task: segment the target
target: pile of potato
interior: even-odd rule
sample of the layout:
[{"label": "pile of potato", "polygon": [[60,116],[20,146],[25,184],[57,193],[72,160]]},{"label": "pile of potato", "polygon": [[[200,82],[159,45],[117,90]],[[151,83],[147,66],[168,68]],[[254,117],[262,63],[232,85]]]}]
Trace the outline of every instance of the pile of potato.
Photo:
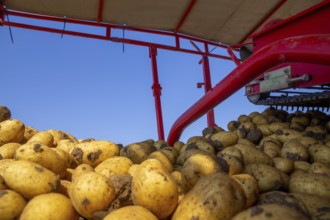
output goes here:
[{"label": "pile of potato", "polygon": [[51,130],[38,131],[18,120],[11,118],[10,110],[4,106],[0,106],[0,220],[14,219],[27,220],[33,219],[70,220],[80,219],[97,220],[101,219],[110,220],[140,219],[145,220],[170,219],[174,220],[271,219],[313,219],[317,220],[330,219],[330,117],[324,113],[315,111],[289,113],[285,111],[268,108],[262,112],[253,112],[248,115],[241,115],[234,121],[229,122],[226,129],[215,127],[205,128],[200,135],[189,138],[186,143],[179,141],[172,146],[163,141],[146,140],[123,146],[110,141],[90,139],[78,140],[66,132],[58,130]]}]

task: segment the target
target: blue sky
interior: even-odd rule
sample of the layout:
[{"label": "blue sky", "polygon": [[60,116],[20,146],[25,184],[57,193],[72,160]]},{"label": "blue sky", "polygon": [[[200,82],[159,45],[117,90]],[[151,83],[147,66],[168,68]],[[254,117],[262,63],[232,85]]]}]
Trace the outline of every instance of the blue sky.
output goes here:
[{"label": "blue sky", "polygon": [[[33,127],[40,131],[50,129],[56,129],[66,131],[79,139],[84,138],[92,138],[112,141],[118,143],[127,144],[148,139],[158,140],[154,101],[151,88],[152,84],[151,65],[148,48],[125,44],[125,52],[122,44],[105,41],[65,35],[61,39],[61,35],[16,28],[12,28],[14,44],[11,43],[9,30],[6,26],[0,28],[1,54],[0,52],[1,68],[0,105],[4,105],[10,108],[13,118],[19,119],[25,124]],[[195,83],[203,81],[202,66],[198,64],[200,56],[165,50],[158,50],[157,60],[160,83],[163,89],[161,98],[163,110],[164,129],[166,138],[172,125],[178,117],[204,94],[204,89],[198,89]],[[256,106],[248,102],[242,89],[215,108],[216,123],[225,129],[229,121],[237,119],[239,115],[264,110],[266,106]],[[214,85],[232,70],[236,66],[233,62],[210,58],[210,63],[212,83]],[[191,136],[200,135],[206,126],[206,116],[187,127],[180,139],[185,142]],[[125,32],[126,37],[169,43],[171,39],[148,36]],[[47,24],[61,29],[61,24]],[[122,37],[122,32],[117,32],[118,36]],[[91,30],[97,33],[102,30]],[[67,26],[68,29],[77,27]]]}]

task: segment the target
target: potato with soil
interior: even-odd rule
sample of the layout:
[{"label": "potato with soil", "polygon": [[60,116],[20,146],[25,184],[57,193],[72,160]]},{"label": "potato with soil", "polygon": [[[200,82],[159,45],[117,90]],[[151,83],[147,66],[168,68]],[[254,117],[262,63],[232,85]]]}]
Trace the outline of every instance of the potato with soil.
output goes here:
[{"label": "potato with soil", "polygon": [[75,177],[70,186],[69,191],[69,196],[74,207],[78,213],[82,216],[86,218],[91,218],[94,212],[106,210],[109,206],[116,196],[116,193],[114,188],[106,177],[98,173],[92,171],[88,171],[80,174],[80,175]]},{"label": "potato with soil", "polygon": [[134,220],[132,219],[141,220],[158,220],[158,218],[151,212],[147,209],[141,206],[135,206],[126,206],[119,209],[113,211],[109,214],[105,216],[104,220]]},{"label": "potato with soil", "polygon": [[251,206],[257,201],[259,193],[259,190],[257,180],[252,176],[248,174],[238,174],[231,176],[240,183],[245,193],[246,197],[246,207],[250,207]]},{"label": "potato with soil", "polygon": [[180,202],[173,215],[171,220],[181,220],[204,219],[210,220],[225,219],[231,219],[234,215],[243,210],[246,206],[246,199],[244,191],[239,183],[227,174],[223,173],[217,173],[201,177],[194,187],[186,194]]},{"label": "potato with soil", "polygon": [[11,117],[11,112],[9,108],[5,106],[0,106],[0,122],[7,120],[9,120]]},{"label": "potato with soil", "polygon": [[51,171],[44,167],[36,163],[28,161],[22,160],[17,161],[11,161],[5,169],[3,176],[5,182],[10,189],[14,190],[26,198],[29,199],[41,194],[57,191],[60,181],[57,175]]},{"label": "potato with soil", "polygon": [[18,148],[22,145],[18,143],[9,143],[2,145],[0,148],[0,159],[12,159],[14,158],[14,154],[17,148]]},{"label": "potato with soil", "polygon": [[147,159],[139,165],[136,171],[133,175],[132,184],[132,196],[133,204],[136,205],[142,206],[146,208],[153,213],[160,219],[164,219],[168,217],[172,214],[176,207],[178,203],[178,188],[173,178],[162,165],[157,159]]},{"label": "potato with soil", "polygon": [[330,147],[328,147],[324,145],[320,144],[316,144],[308,148],[308,149],[311,159],[312,162],[320,162],[325,164],[328,166],[330,166]]},{"label": "potato with soil", "polygon": [[243,211],[234,216],[231,220],[266,220],[264,219],[271,220],[282,220],[286,219],[295,220],[306,220],[310,219],[306,217],[300,213],[289,207],[283,205],[273,204],[266,204],[262,205],[257,205]]},{"label": "potato with soil", "polygon": [[277,169],[271,166],[264,164],[247,164],[243,172],[253,176],[257,181],[259,190],[261,193],[271,191],[284,189],[285,184],[281,176],[281,175]]},{"label": "potato with soil", "polygon": [[60,157],[57,153],[47,146],[40,142],[30,142],[32,143],[27,143],[22,145],[16,150],[14,158],[18,160],[26,160],[37,163],[59,175],[61,179],[63,177],[64,177],[66,173],[67,163],[64,159]]},{"label": "potato with soil", "polygon": [[274,167],[283,172],[289,174],[293,171],[294,167],[294,165],[293,161],[286,158],[278,157],[274,158],[273,157]]},{"label": "potato with soil", "polygon": [[105,160],[106,161],[101,162],[98,166],[95,167],[95,172],[99,173],[109,178],[114,175],[124,174],[128,174],[128,171],[131,165],[133,165],[133,162],[128,158],[120,156],[116,156]]},{"label": "potato with soil", "polygon": [[49,147],[54,147],[54,138],[52,134],[50,132],[46,131],[41,131],[37,133],[30,138],[27,142],[27,143],[36,142],[40,142]]},{"label": "potato with soil", "polygon": [[307,209],[312,220],[330,219],[330,200],[324,197],[322,197],[315,195],[304,193],[291,193],[289,194],[298,200],[305,205]]},{"label": "potato with soil", "polygon": [[154,146],[153,144],[149,144],[144,142],[140,142],[136,143],[133,143],[128,145],[120,150],[120,156],[124,156],[129,158],[134,164],[139,164],[146,160],[151,153],[157,150]]},{"label": "potato with soil", "polygon": [[308,218],[310,217],[308,209],[302,201],[296,198],[292,195],[288,193],[280,191],[270,191],[272,192],[267,192],[259,195],[258,200],[258,205],[270,204],[274,204],[283,205],[293,209]]},{"label": "potato with soil", "polygon": [[19,143],[23,140],[24,136],[25,126],[22,122],[16,119],[11,119],[7,120],[0,122],[0,145],[1,145],[12,142]]},{"label": "potato with soil", "polygon": [[119,156],[120,149],[118,145],[112,142],[108,141],[101,140],[97,140],[97,141],[79,143],[74,146],[70,153],[74,158],[78,165],[83,163],[91,165],[93,167],[95,167],[102,162],[107,159],[115,156]]},{"label": "potato with soil", "polygon": [[323,197],[330,199],[330,177],[326,175],[322,174],[314,173],[303,173],[291,176],[289,184],[289,192],[294,193],[307,193]]},{"label": "potato with soil", "polygon": [[171,173],[173,170],[173,166],[171,162],[165,154],[159,150],[158,151],[152,152],[148,157],[149,160],[151,158],[159,160],[167,171],[167,172]]},{"label": "potato with soil", "polygon": [[289,140],[283,144],[283,146],[281,150],[281,157],[289,159],[293,161],[308,161],[309,157],[309,153],[307,148],[297,140]]},{"label": "potato with soil", "polygon": [[57,146],[60,140],[63,140],[68,139],[74,142],[74,143],[78,143],[78,140],[70,134],[66,132],[60,130],[48,129],[50,130],[45,130],[48,132],[52,134],[54,139],[54,146]]},{"label": "potato with soil", "polygon": [[70,169],[71,175],[71,180],[73,181],[79,176],[83,173],[89,172],[90,171],[94,171],[94,168],[92,167],[88,164],[82,164],[78,165],[75,169]]},{"label": "potato with soil", "polygon": [[289,141],[290,140],[297,138],[299,138],[303,136],[303,133],[299,131],[293,129],[287,128],[283,128],[285,129],[279,129],[275,131],[275,137],[283,144]]},{"label": "potato with soil", "polygon": [[79,215],[75,210],[69,198],[61,194],[55,193],[46,193],[48,194],[43,194],[35,197],[28,202],[23,211],[20,217],[20,220],[30,220],[40,219],[63,220],[79,220]]},{"label": "potato with soil", "polygon": [[260,163],[269,165],[273,165],[273,161],[272,158],[265,153],[259,150],[255,147],[250,146],[241,144],[237,144],[233,146],[240,151],[243,156],[244,164]]},{"label": "potato with soil", "polygon": [[6,189],[2,189],[4,190],[0,190],[0,219],[5,220],[18,219],[19,216],[23,210],[26,204],[26,202],[24,198],[18,193],[12,190]]},{"label": "potato with soil", "polygon": [[24,133],[24,137],[21,142],[22,144],[27,142],[32,136],[38,133],[38,132],[39,131],[34,128],[30,126],[25,126]]},{"label": "potato with soil", "polygon": [[309,172],[314,173],[318,173],[323,174],[330,175],[330,167],[323,163],[319,162],[315,162],[313,163],[312,163],[310,167]]},{"label": "potato with soil", "polygon": [[227,162],[223,159],[218,157],[216,157],[209,155],[199,154],[195,154],[188,158],[188,160],[184,163],[181,171],[182,175],[182,183],[184,191],[187,192],[193,187],[201,176],[203,176],[219,172],[224,172],[228,173],[229,169]]},{"label": "potato with soil", "polygon": [[221,150],[227,147],[237,144],[238,140],[238,137],[236,133],[228,131],[220,131],[222,132],[218,132],[210,136],[209,140],[216,150]]}]

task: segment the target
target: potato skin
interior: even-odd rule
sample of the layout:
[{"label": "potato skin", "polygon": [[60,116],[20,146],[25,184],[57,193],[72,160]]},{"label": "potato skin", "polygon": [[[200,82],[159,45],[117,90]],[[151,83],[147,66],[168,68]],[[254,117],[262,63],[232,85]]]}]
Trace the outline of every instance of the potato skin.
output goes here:
[{"label": "potato skin", "polygon": [[151,159],[146,160],[140,164],[132,178],[132,200],[134,205],[138,205],[142,206],[146,208],[156,215],[160,219],[164,219],[170,216],[176,207],[178,202],[178,188],[175,181],[171,175],[167,171],[157,159]]},{"label": "potato skin", "polygon": [[134,206],[126,206],[116,210],[115,210],[109,213],[111,214],[106,215],[104,219],[102,220],[129,220],[133,219],[144,220],[158,220],[158,218],[151,212],[147,209],[142,206],[138,206],[136,205]]},{"label": "potato skin", "polygon": [[100,140],[95,140],[97,141],[85,142],[79,143],[75,145],[71,151],[71,155],[73,156],[77,163],[78,164],[84,163],[87,164],[92,165],[90,166],[95,167],[103,161],[111,157],[115,156],[119,156],[119,154],[120,150],[118,145],[112,142],[108,141]]},{"label": "potato skin", "polygon": [[57,190],[59,185],[60,180],[59,180],[58,176],[51,171],[44,167],[36,163],[28,161],[23,160],[19,161],[13,161],[5,168],[4,172],[3,177],[7,185],[12,189],[19,193],[26,198],[30,199],[38,195],[52,192]]},{"label": "potato skin", "polygon": [[252,176],[248,174],[238,174],[231,176],[240,183],[245,193],[246,197],[247,206],[245,207],[250,207],[257,201],[259,193],[259,190],[257,180]]},{"label": "potato skin", "polygon": [[244,169],[244,173],[246,173],[253,176],[257,180],[258,184],[259,191],[262,193],[262,192],[266,192],[275,190],[279,190],[284,188],[285,184],[282,179],[280,172],[275,168],[271,166],[264,164],[247,164]]},{"label": "potato skin", "polygon": [[25,199],[19,194],[13,190],[5,189],[4,190],[0,190],[0,219],[3,220],[9,220],[18,218],[21,213],[25,207],[26,203]]},{"label": "potato skin", "polygon": [[106,161],[101,162],[98,166],[95,167],[95,172],[99,173],[109,178],[114,175],[119,174],[128,174],[128,171],[131,165],[133,165],[133,162],[128,158],[120,156],[116,156],[105,160]]},{"label": "potato skin", "polygon": [[78,214],[75,210],[69,198],[61,194],[55,193],[50,193],[46,194],[39,195],[30,200],[24,209],[20,217],[20,220],[30,220],[41,219],[62,220],[78,220],[79,218]]},{"label": "potato skin", "polygon": [[23,140],[24,136],[25,126],[22,122],[16,119],[10,119],[8,120],[7,120],[0,122],[0,145],[4,145],[3,144],[12,142],[19,143]]},{"label": "potato skin", "polygon": [[273,165],[273,161],[271,157],[270,157],[265,153],[259,150],[255,147],[250,146],[241,144],[237,144],[233,146],[242,152],[241,153],[243,156],[245,166],[247,164],[261,163],[269,165]]},{"label": "potato skin", "polygon": [[245,194],[240,184],[230,176],[224,173],[217,173],[201,177],[194,187],[186,194],[180,202],[173,215],[171,220],[180,220],[203,219],[212,220],[225,219],[223,220],[229,219],[246,207],[246,199]]},{"label": "potato skin", "polygon": [[273,204],[265,204],[263,205],[259,205],[251,207],[250,208],[243,211],[234,216],[231,220],[266,220],[264,219],[271,220],[282,220],[286,219],[295,220],[306,220],[310,219],[306,217],[293,209],[283,205]]},{"label": "potato skin", "polygon": [[322,174],[314,173],[301,173],[303,174],[299,174],[291,176],[289,184],[289,192],[294,193],[308,193],[314,195],[316,195],[330,199],[330,177],[326,175]]},{"label": "potato skin", "polygon": [[106,177],[98,173],[91,171],[87,171],[75,177],[71,184],[69,188],[69,196],[71,200],[73,205],[78,213],[82,216],[86,218],[91,218],[93,213],[97,211],[102,211],[109,207],[109,206],[116,196],[116,193],[114,188]]},{"label": "potato skin", "polygon": [[37,141],[35,142],[40,142],[48,146],[49,147],[54,147],[54,138],[52,134],[50,132],[46,131],[41,131],[37,133],[30,138],[27,142],[32,142]]},{"label": "potato skin", "polygon": [[14,158],[14,154],[17,148],[18,148],[22,145],[18,143],[9,143],[2,145],[0,148],[0,159],[12,159]]},{"label": "potato skin", "polygon": [[14,158],[18,160],[26,160],[37,163],[57,174],[61,177],[60,178],[64,177],[66,173],[67,163],[64,159],[63,159],[54,151],[46,145],[40,142],[31,142],[22,145],[16,150]]}]

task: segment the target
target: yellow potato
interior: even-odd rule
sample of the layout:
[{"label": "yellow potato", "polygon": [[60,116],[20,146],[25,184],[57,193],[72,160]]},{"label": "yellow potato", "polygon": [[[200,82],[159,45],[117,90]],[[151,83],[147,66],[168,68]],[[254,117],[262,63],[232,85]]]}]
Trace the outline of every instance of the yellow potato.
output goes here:
[{"label": "yellow potato", "polygon": [[69,198],[61,194],[55,193],[50,193],[46,194],[43,194],[35,197],[28,202],[23,211],[20,217],[20,220],[30,220],[40,219],[63,220],[78,220],[79,217],[72,204]]},{"label": "yellow potato", "polygon": [[309,213],[310,217],[312,220],[329,219],[330,215],[330,200],[324,197],[319,196],[306,193],[290,193],[290,195],[297,199],[301,202],[304,203]]},{"label": "yellow potato", "polygon": [[330,199],[330,177],[326,175],[322,174],[314,173],[301,173],[303,174],[299,174],[292,176],[291,176],[289,184],[289,192],[294,193],[298,192],[299,193],[307,193],[323,197]]},{"label": "yellow potato", "polygon": [[102,175],[92,171],[82,173],[73,180],[69,189],[69,196],[73,205],[78,213],[82,216],[86,218],[91,218],[94,212],[103,211],[108,208],[111,203],[116,197],[116,193],[114,188],[106,177]]},{"label": "yellow potato", "polygon": [[58,154],[62,160],[66,162],[66,168],[75,168],[77,165],[72,155],[69,153],[59,148],[49,148]]},{"label": "yellow potato", "polygon": [[2,145],[0,148],[0,159],[13,159],[15,151],[17,151],[15,150],[21,146],[21,144],[17,143],[9,143]]},{"label": "yellow potato", "polygon": [[125,157],[120,156],[116,156],[105,160],[106,161],[101,162],[98,166],[95,167],[95,172],[99,173],[109,178],[114,175],[123,174],[128,174],[128,171],[131,165],[133,165],[133,162],[129,159]]},{"label": "yellow potato", "polygon": [[50,132],[46,131],[41,131],[37,133],[30,138],[27,142],[27,143],[34,142],[40,142],[49,147],[54,147],[54,138],[52,134]]},{"label": "yellow potato", "polygon": [[226,161],[229,167],[229,171],[228,171],[230,175],[233,175],[238,174],[243,172],[244,168],[244,161],[241,159],[235,156],[227,154],[222,154],[224,153],[220,152],[217,155],[217,157],[221,158]]},{"label": "yellow potato", "polygon": [[22,160],[17,161],[13,161],[8,165],[4,171],[3,177],[5,181],[9,188],[14,190],[26,198],[29,199],[41,194],[53,192],[57,190],[59,185],[60,180],[59,180],[58,176],[46,168],[36,163],[28,161]]},{"label": "yellow potato", "polygon": [[70,153],[73,148],[74,147],[76,143],[69,139],[62,139],[64,140],[60,140],[57,145],[56,148],[61,149],[69,153]]},{"label": "yellow potato", "polygon": [[325,145],[320,144],[316,144],[308,148],[310,156],[311,156],[311,161],[316,162],[321,162],[327,165],[328,166],[330,166],[330,147],[328,147]]},{"label": "yellow potato", "polygon": [[120,150],[120,156],[125,156],[129,158],[135,164],[139,164],[148,158],[148,157],[152,152],[156,151],[156,147],[155,147],[152,145],[144,142],[140,142],[138,143],[134,143],[130,144]]},{"label": "yellow potato", "polygon": [[72,171],[71,169],[72,173],[71,180],[74,181],[80,174],[91,171],[95,171],[93,170],[95,169],[88,164],[81,164],[79,165],[74,169]]},{"label": "yellow potato", "polygon": [[179,171],[173,171],[171,174],[171,175],[176,183],[178,187],[178,191],[179,195],[178,202],[180,202],[182,198],[183,198],[185,193],[184,192],[183,186],[182,183],[182,173]]},{"label": "yellow potato", "polygon": [[58,154],[46,145],[40,142],[32,142],[21,145],[16,151],[15,154],[15,159],[20,160],[26,160],[37,163],[59,175],[60,177],[61,178],[65,176],[67,167],[67,162],[66,160],[61,158]]},{"label": "yellow potato", "polygon": [[306,161],[294,161],[294,170],[304,170],[302,171],[308,172],[310,169],[311,164]]},{"label": "yellow potato", "polygon": [[12,190],[6,189],[2,189],[4,190],[0,190],[0,218],[1,220],[5,220],[18,219],[19,216],[23,210],[26,204],[25,200],[21,195],[16,192]]},{"label": "yellow potato", "polygon": [[253,176],[257,181],[259,190],[261,193],[275,190],[279,190],[283,188],[284,188],[285,184],[282,179],[281,175],[277,169],[271,166],[264,164],[247,164],[243,172]]},{"label": "yellow potato", "polygon": [[0,122],[7,120],[9,120],[11,117],[11,112],[9,108],[5,106],[0,106]]},{"label": "yellow potato", "polygon": [[8,188],[8,187],[5,183],[3,178],[0,174],[0,190],[3,190]]},{"label": "yellow potato", "polygon": [[183,166],[181,171],[182,175],[182,183],[184,191],[187,192],[194,186],[200,177],[218,172],[228,172],[229,167],[228,166],[227,162],[223,159],[218,157],[215,157],[210,155],[198,154],[194,154],[186,160]]},{"label": "yellow potato", "polygon": [[142,206],[146,208],[153,213],[160,219],[164,219],[170,216],[173,212],[177,205],[178,201],[178,188],[175,181],[172,177],[157,159],[151,159],[146,160],[140,164],[136,172],[133,176],[132,183],[132,196],[133,204]]},{"label": "yellow potato", "polygon": [[217,173],[201,177],[194,187],[182,198],[171,219],[174,220],[180,220],[205,219],[210,220],[229,219],[246,207],[246,199],[244,191],[239,183],[227,174],[223,173]]},{"label": "yellow potato", "polygon": [[159,151],[152,152],[148,157],[148,159],[151,158],[159,160],[165,168],[166,168],[167,172],[171,173],[173,170],[173,166],[171,162],[166,155],[162,152],[158,150]]},{"label": "yellow potato", "polygon": [[259,163],[261,163],[269,165],[273,165],[273,162],[271,157],[270,157],[265,153],[261,151],[254,147],[249,146],[247,145],[237,144],[233,146],[238,149],[241,153],[243,156],[244,164]]},{"label": "yellow potato", "polygon": [[231,176],[240,183],[245,193],[246,197],[246,207],[250,207],[251,206],[257,201],[259,193],[259,190],[257,181],[252,175],[244,174],[238,174]]},{"label": "yellow potato", "polygon": [[257,205],[243,211],[234,216],[231,220],[266,220],[264,219],[271,220],[285,220],[306,220],[310,219],[306,217],[302,214],[287,206],[276,204],[265,204],[263,205]]},{"label": "yellow potato", "polygon": [[288,174],[292,172],[294,168],[294,164],[293,161],[286,158],[278,157],[274,158],[273,157],[274,167],[277,168],[279,170]]},{"label": "yellow potato", "polygon": [[16,119],[10,119],[8,120],[7,120],[0,122],[0,143],[1,145],[12,142],[19,143],[23,140],[24,136],[25,129],[25,125],[20,121]]},{"label": "yellow potato", "polygon": [[116,210],[112,211],[110,214],[106,215],[104,219],[102,220],[134,220],[132,219],[141,220],[158,220],[158,218],[151,212],[147,209],[141,206],[136,206],[138,205],[132,206],[133,205],[129,206],[126,206]]},{"label": "yellow potato", "polygon": [[288,128],[282,128],[284,129],[279,129],[275,131],[275,135],[278,140],[282,143],[284,144],[286,142],[293,139],[302,137],[303,135],[303,133],[299,131]]},{"label": "yellow potato", "polygon": [[238,140],[238,136],[236,133],[228,131],[223,131],[213,134],[210,138],[210,140],[215,149],[220,150],[221,150],[227,147],[237,144]]},{"label": "yellow potato", "polygon": [[281,157],[291,159],[289,160],[296,161],[307,161],[309,158],[309,153],[307,148],[297,140],[289,140],[283,144],[283,146],[281,150]]},{"label": "yellow potato", "polygon": [[0,176],[3,176],[5,170],[9,165],[12,161],[16,161],[13,159],[3,159],[1,160],[0,161]]},{"label": "yellow potato", "polygon": [[22,144],[27,142],[31,137],[37,133],[39,132],[34,128],[30,126],[25,126],[24,135],[24,137],[22,141],[21,142]]},{"label": "yellow potato", "polygon": [[87,164],[92,165],[90,166],[95,167],[103,161],[107,159],[115,156],[119,156],[119,154],[120,150],[118,145],[113,143],[113,142],[101,140],[97,140],[97,141],[77,143],[71,151],[71,154],[74,158],[78,164],[84,163]]},{"label": "yellow potato", "polygon": [[69,139],[73,141],[74,143],[78,143],[78,140],[74,137],[68,133],[60,130],[49,129],[51,130],[45,130],[48,132],[52,134],[54,139],[54,145],[57,146],[58,142],[61,140],[65,139]]},{"label": "yellow potato", "polygon": [[310,167],[309,172],[315,173],[319,173],[323,174],[330,175],[330,167],[323,163],[319,162],[315,162],[313,163],[312,163]]}]

